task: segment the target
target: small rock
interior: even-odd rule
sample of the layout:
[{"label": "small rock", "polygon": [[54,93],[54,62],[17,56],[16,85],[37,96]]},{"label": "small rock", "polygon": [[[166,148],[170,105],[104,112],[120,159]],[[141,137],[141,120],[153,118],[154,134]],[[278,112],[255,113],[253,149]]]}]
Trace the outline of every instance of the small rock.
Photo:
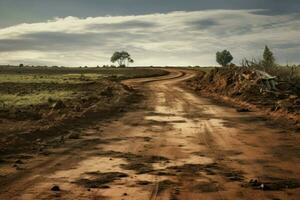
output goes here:
[{"label": "small rock", "polygon": [[16,164],[14,164],[13,167],[17,170],[22,170],[24,169],[20,167]]},{"label": "small rock", "polygon": [[107,185],[103,185],[98,188],[104,189],[107,189],[111,187]]},{"label": "small rock", "polygon": [[247,108],[239,108],[235,110],[238,112],[249,112],[251,111]]},{"label": "small rock", "polygon": [[25,163],[21,160],[16,160],[15,163],[18,164],[23,164]]},{"label": "small rock", "polygon": [[60,143],[64,144],[65,140],[64,136],[61,136],[59,142]]},{"label": "small rock", "polygon": [[148,185],[152,182],[146,181],[138,181],[137,184],[140,185]]},{"label": "small rock", "polygon": [[56,185],[54,185],[51,189],[51,191],[60,191],[60,187]]},{"label": "small rock", "polygon": [[100,93],[101,97],[102,96],[110,97],[113,96],[113,88],[109,87],[108,86],[105,90]]},{"label": "small rock", "polygon": [[80,137],[79,133],[72,133],[69,135],[69,139],[79,139]]},{"label": "small rock", "polygon": [[293,100],[298,98],[298,96],[296,95],[291,95],[290,94],[289,99]]},{"label": "small rock", "polygon": [[40,153],[40,154],[46,156],[50,155],[50,152],[48,151],[43,151],[41,152]]},{"label": "small rock", "polygon": [[57,102],[52,105],[53,109],[61,109],[66,107],[66,106],[62,100],[58,100]]},{"label": "small rock", "polygon": [[251,179],[249,182],[250,186],[255,187],[256,187],[260,186],[260,182],[259,181],[255,179]]},{"label": "small rock", "polygon": [[128,194],[127,193],[123,193],[123,196],[127,196]]},{"label": "small rock", "polygon": [[76,105],[74,108],[74,109],[76,112],[80,112],[81,110],[80,106]]}]

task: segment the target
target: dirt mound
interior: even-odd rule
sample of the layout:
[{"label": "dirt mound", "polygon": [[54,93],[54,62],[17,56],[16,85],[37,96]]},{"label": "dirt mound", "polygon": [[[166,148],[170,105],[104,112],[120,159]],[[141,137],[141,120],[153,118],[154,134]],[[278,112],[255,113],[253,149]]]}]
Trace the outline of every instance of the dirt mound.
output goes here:
[{"label": "dirt mound", "polygon": [[207,73],[201,72],[192,79],[187,81],[187,85],[191,88],[203,94],[215,95],[229,97],[232,99],[248,103],[256,107],[265,109],[269,112],[280,112],[286,114],[290,114],[296,117],[300,115],[300,90],[299,85],[293,82],[281,81],[278,77],[274,77],[262,71],[246,68],[216,68]]}]

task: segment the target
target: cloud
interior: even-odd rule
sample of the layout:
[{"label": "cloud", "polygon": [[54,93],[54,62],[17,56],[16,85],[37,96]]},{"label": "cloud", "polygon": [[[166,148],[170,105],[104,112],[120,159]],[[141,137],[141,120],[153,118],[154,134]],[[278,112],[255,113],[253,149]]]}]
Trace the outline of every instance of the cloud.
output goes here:
[{"label": "cloud", "polygon": [[96,31],[106,30],[115,31],[119,29],[135,29],[148,28],[152,28],[156,26],[156,23],[154,22],[149,22],[137,20],[129,20],[131,21],[127,21],[118,23],[106,23],[92,24],[86,27],[86,28],[91,29],[98,30]]},{"label": "cloud", "polygon": [[274,51],[279,61],[300,62],[300,59],[295,52],[299,52],[300,44],[294,41],[299,41],[300,20],[298,14],[290,14],[270,16],[261,14],[262,10],[207,10],[188,12],[184,11],[132,16],[115,16],[79,18],[75,17],[58,18],[48,21],[39,23],[23,24],[0,29],[0,62],[16,64],[21,62],[27,64],[60,65],[70,66],[87,65],[97,65],[108,64],[111,54],[117,50],[126,50],[130,52],[138,65],[215,65],[215,52],[224,49],[229,49],[235,57],[235,62],[239,63],[243,57],[259,57],[264,45],[269,45]]},{"label": "cloud", "polygon": [[190,24],[192,26],[194,26],[199,29],[205,29],[216,26],[220,25],[217,20],[211,19],[201,19],[203,20],[191,21]]}]

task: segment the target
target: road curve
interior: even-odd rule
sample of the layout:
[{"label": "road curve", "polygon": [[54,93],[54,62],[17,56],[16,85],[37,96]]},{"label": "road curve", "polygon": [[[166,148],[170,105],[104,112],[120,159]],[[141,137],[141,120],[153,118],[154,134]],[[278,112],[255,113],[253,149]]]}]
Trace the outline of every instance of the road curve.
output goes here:
[{"label": "road curve", "polygon": [[[0,199],[117,199],[134,199],[138,200],[149,199],[163,199],[168,200],[182,199],[186,200],[201,199],[299,199],[300,195],[300,168],[295,166],[300,166],[299,135],[279,128],[254,113],[238,113],[233,108],[218,104],[208,99],[197,96],[179,84],[185,80],[194,76],[195,72],[189,70],[169,69],[170,74],[163,77],[136,79],[124,81],[124,84],[134,87],[142,92],[146,98],[143,102],[137,104],[137,110],[127,112],[123,116],[112,121],[103,122],[83,130],[81,139],[74,141],[67,141],[64,147],[54,149],[50,155],[32,160],[32,164],[8,185],[0,187]],[[58,185],[61,191],[50,191],[52,185]],[[257,184],[248,185],[251,179],[257,180]]]}]

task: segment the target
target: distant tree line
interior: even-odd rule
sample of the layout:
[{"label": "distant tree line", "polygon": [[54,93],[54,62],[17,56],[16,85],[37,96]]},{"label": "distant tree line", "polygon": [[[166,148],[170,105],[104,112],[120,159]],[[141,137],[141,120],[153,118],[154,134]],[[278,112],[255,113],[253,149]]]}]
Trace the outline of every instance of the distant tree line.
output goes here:
[{"label": "distant tree line", "polygon": [[[266,45],[263,52],[262,57],[263,58],[258,60],[254,59],[250,60],[244,58],[241,63],[241,67],[245,67],[264,71],[275,76],[280,77],[286,80],[296,80],[296,79],[300,80],[300,65],[292,65],[280,66],[280,65],[276,63],[276,60],[274,54],[268,46]],[[224,50],[216,53],[216,61],[223,67],[233,67],[237,66],[232,63],[233,57],[229,51],[228,50]]]},{"label": "distant tree line", "polygon": [[[258,65],[260,65],[264,67],[265,69],[273,67],[277,65],[275,61],[276,61],[273,52],[269,49],[268,45],[267,47],[266,45],[262,56],[263,58],[263,59],[259,61]],[[233,57],[230,52],[231,51],[225,50],[216,53],[216,61],[223,67],[224,67],[230,66],[235,65],[231,63],[233,59]],[[252,63],[249,60],[245,59],[243,59],[242,64],[242,66],[246,66],[250,63]],[[231,64],[233,65],[230,65]]]}]

